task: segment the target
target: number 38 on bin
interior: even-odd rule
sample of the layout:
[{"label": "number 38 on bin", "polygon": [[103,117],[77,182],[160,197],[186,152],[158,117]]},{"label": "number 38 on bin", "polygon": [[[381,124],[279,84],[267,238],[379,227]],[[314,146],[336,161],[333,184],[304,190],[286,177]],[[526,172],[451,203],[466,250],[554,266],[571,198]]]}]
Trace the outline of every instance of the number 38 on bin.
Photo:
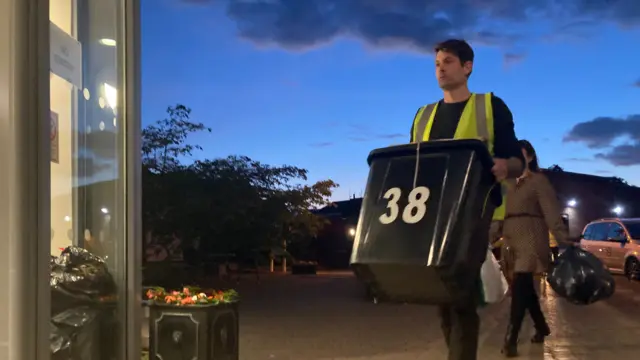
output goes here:
[{"label": "number 38 on bin", "polygon": [[[417,223],[423,219],[426,213],[427,208],[426,203],[430,195],[430,189],[424,186],[420,186],[411,190],[407,196],[408,202],[407,206],[402,209],[402,221],[408,224],[413,224]],[[387,213],[382,214],[379,218],[380,223],[385,225],[393,223],[398,217],[400,210],[398,203],[403,194],[399,187],[394,187],[387,190],[383,197],[384,199],[388,200],[387,207]]]}]

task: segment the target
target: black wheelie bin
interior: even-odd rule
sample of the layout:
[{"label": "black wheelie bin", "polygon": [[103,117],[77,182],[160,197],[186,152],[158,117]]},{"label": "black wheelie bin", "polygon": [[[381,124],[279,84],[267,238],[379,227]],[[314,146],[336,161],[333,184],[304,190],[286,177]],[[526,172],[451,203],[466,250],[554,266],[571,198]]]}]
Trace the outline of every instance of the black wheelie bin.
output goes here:
[{"label": "black wheelie bin", "polygon": [[440,140],[389,147],[372,151],[368,158],[370,171],[354,240],[351,262],[354,271],[378,299],[425,304],[455,304],[480,294],[478,279],[471,274],[478,274],[488,250],[488,233],[494,209],[500,204],[499,196],[490,196],[492,187],[499,186],[491,172],[493,161],[484,143],[479,140]]}]

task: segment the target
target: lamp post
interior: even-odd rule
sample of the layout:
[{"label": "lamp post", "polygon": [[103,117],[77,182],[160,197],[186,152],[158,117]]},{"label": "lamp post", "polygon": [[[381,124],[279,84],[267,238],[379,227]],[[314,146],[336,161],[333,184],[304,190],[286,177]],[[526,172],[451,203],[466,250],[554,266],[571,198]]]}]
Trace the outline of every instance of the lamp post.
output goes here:
[{"label": "lamp post", "polygon": [[623,213],[624,209],[624,208],[618,205],[612,209],[612,212],[618,216],[619,216]]}]

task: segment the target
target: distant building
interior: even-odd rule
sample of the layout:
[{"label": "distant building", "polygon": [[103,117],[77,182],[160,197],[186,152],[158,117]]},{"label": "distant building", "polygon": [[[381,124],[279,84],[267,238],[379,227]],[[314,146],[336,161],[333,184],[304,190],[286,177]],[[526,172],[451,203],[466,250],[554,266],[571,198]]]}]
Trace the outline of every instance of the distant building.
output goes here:
[{"label": "distant building", "polygon": [[545,173],[553,185],[564,208],[564,213],[568,215],[570,236],[575,238],[579,237],[585,225],[589,222],[598,218],[617,217],[640,217],[640,188],[629,185],[621,179],[616,177],[606,177],[570,172],[554,170],[547,170]]},{"label": "distant building", "polygon": [[325,226],[317,238],[316,252],[317,260],[322,266],[332,268],[343,268],[348,267],[350,257],[359,214],[362,203],[362,198],[353,198],[343,201],[337,201],[327,206],[316,211],[316,214],[320,215],[330,220],[330,224]]},{"label": "distant building", "polygon": [[[598,218],[617,217],[640,217],[640,188],[626,184],[622,179],[614,177],[605,177],[564,171],[556,167],[549,170],[543,170],[556,190],[559,201],[563,208],[563,213],[568,221],[570,237],[574,239],[578,239],[585,225],[589,222]],[[362,200],[354,197],[348,200],[337,201],[315,212],[330,220],[331,224],[324,228],[318,238],[318,260],[320,264],[329,267],[348,267],[349,260]]]}]

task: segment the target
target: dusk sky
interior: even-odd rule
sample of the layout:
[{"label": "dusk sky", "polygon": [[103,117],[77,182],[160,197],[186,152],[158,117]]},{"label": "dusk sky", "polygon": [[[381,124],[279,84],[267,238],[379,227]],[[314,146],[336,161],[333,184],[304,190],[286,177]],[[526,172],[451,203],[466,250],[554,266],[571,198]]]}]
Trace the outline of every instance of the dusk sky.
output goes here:
[{"label": "dusk sky", "polygon": [[443,98],[435,78],[432,45],[448,38],[465,38],[475,47],[476,59],[469,89],[475,92],[493,92],[507,103],[514,115],[517,137],[530,140],[538,150],[542,167],[559,163],[565,170],[605,176],[619,176],[637,186],[640,181],[640,0],[223,0],[142,0],[143,125],[165,117],[166,108],[179,102],[193,109],[192,119],[210,126],[214,131],[191,139],[205,148],[195,158],[215,158],[237,153],[272,165],[291,164],[310,170],[310,180],[332,179],[341,185],[334,195],[336,201],[363,192],[368,172],[366,157],[372,149],[408,142],[413,117],[418,107]]}]

